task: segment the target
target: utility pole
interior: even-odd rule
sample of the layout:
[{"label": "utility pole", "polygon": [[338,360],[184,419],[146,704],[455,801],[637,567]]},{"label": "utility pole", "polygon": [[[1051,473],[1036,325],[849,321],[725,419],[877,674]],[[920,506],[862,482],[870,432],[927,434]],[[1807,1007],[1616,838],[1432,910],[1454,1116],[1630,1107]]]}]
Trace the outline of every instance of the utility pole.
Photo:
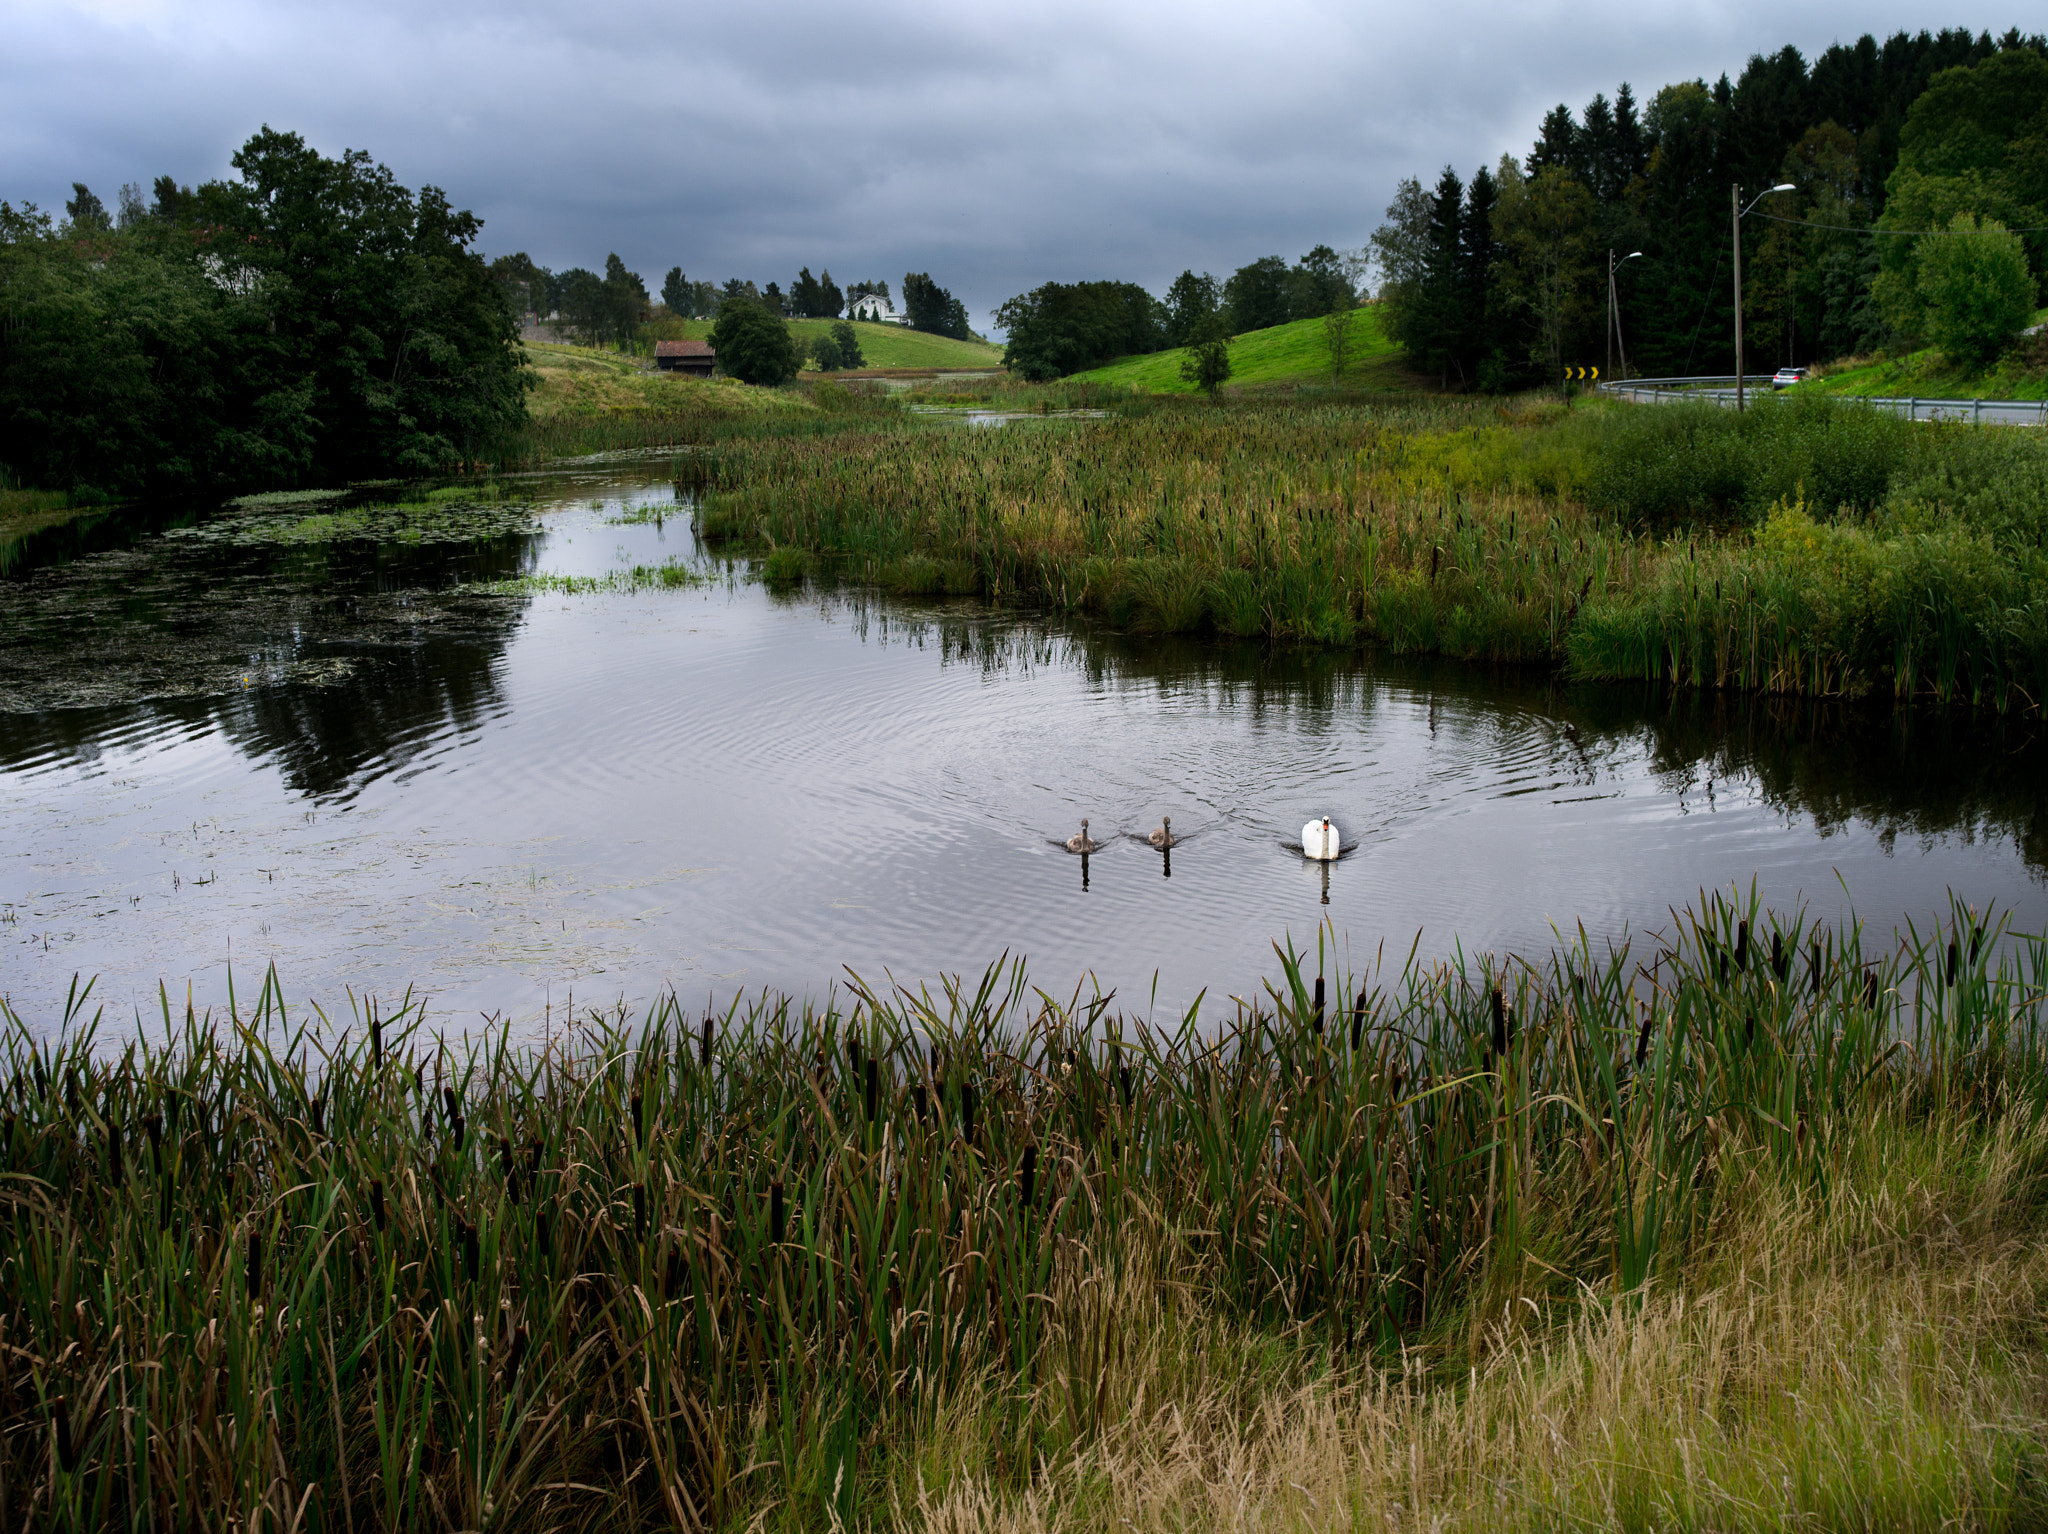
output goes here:
[{"label": "utility pole", "polygon": [[1731,184],[1731,219],[1733,252],[1736,391],[1736,406],[1739,414],[1744,408],[1744,364],[1740,227],[1741,211],[1739,185]]},{"label": "utility pole", "polygon": [[1608,309],[1606,333],[1606,343],[1607,347],[1605,376],[1612,380],[1613,374],[1613,346],[1615,301],[1614,252],[1611,246],[1608,251]]}]

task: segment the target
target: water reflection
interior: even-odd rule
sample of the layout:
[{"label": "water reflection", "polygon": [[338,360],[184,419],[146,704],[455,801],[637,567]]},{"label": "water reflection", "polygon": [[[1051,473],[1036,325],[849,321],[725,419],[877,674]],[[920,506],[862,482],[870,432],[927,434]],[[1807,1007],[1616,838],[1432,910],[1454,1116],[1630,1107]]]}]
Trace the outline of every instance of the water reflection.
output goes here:
[{"label": "water reflection", "polygon": [[[1524,947],[1548,942],[1551,923],[1641,929],[1706,886],[1759,879],[1768,898],[1840,908],[1846,894],[1879,927],[1932,908],[1947,887],[2017,906],[2021,926],[2048,926],[2048,753],[2035,726],[1997,719],[1565,684],[1530,672],[1103,632],[960,603],[908,604],[853,591],[764,592],[695,550],[685,491],[638,469],[537,480],[532,528],[428,543],[355,539],[276,548],[200,538],[211,514],[177,510],[88,525],[17,560],[0,617],[0,985],[39,1013],[83,970],[124,1003],[190,975],[201,998],[224,994],[225,964],[276,961],[294,995],[427,985],[445,1007],[534,1017],[562,998],[830,985],[845,966],[914,981],[1022,952],[1049,990],[1093,980],[1165,1006],[1246,989],[1271,968],[1270,940],[1329,924],[1340,943]],[[671,558],[698,559],[709,582],[675,590],[486,589],[537,572],[583,577]],[[1302,859],[1297,828],[1324,813],[1346,830],[1342,867]],[[1052,863],[1083,816],[1100,844],[1072,871]],[[1181,845],[1153,848],[1144,828],[1171,818]]]}]

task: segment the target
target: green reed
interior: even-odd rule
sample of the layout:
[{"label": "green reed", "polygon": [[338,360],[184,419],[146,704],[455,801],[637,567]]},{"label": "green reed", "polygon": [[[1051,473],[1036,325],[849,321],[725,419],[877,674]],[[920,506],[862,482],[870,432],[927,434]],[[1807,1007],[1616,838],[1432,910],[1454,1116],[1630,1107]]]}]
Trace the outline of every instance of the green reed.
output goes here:
[{"label": "green reed", "polygon": [[[1257,1005],[1148,1024],[1097,998],[1047,998],[1011,963],[966,983],[801,1004],[769,994],[693,1016],[669,996],[641,1016],[586,1014],[538,1043],[433,1034],[419,1005],[352,1002],[342,1017],[288,1004],[275,975],[223,1017],[172,1009],[117,1044],[82,990],[44,1032],[5,1009],[0,1346],[0,1526],[350,1528],[825,1526],[881,1499],[900,1473],[888,1453],[962,1390],[984,1390],[989,1428],[1027,1480],[1033,1455],[1087,1442],[1101,1405],[1094,1383],[1119,1341],[1100,1286],[1149,1251],[1170,1285],[1331,1357],[1458,1361],[1471,1334],[1529,1293],[1622,1292],[1671,1278],[1711,1225],[1723,1180],[1770,1172],[1829,1196],[1844,1125],[1874,1104],[1907,1116],[1962,1106],[1988,1123],[2048,1106],[2042,1027],[2048,946],[1964,905],[1879,953],[1854,923],[1823,929],[1766,911],[1751,897],[1705,896],[1655,952],[1604,948],[1580,933],[1534,959],[1470,956],[1317,974],[1289,947]],[[1064,1378],[1054,1396],[1005,1388]]]}]

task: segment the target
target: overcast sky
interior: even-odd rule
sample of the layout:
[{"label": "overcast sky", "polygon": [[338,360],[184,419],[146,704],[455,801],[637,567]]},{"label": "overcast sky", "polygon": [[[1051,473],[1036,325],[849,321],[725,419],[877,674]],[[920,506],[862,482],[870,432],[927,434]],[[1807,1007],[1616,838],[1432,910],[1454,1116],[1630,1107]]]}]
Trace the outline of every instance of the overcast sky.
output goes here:
[{"label": "overcast sky", "polygon": [[1184,266],[1224,273],[1261,255],[1364,243],[1400,177],[1527,152],[1543,110],[1630,82],[1643,101],[1670,80],[1738,72],[1748,56],[1792,43],[1809,56],[1865,31],[2027,25],[2032,6],[1781,0],[1427,0],[1411,3],[1028,0],[1010,5],[788,1],[717,6],[590,0],[358,0],[345,6],[288,0],[0,0],[0,197],[57,211],[80,179],[112,207],[119,184],[168,173],[187,183],[225,175],[233,149],[263,123],[300,132],[325,153],[366,148],[409,186],[432,182],[484,218],[488,254],[525,250],[544,265],[598,267],[615,250],[656,289],[671,265],[695,277],[790,281],[801,263],[846,281],[926,269],[964,300],[978,329],[1003,299],[1048,279],[1125,278],[1160,291]]}]

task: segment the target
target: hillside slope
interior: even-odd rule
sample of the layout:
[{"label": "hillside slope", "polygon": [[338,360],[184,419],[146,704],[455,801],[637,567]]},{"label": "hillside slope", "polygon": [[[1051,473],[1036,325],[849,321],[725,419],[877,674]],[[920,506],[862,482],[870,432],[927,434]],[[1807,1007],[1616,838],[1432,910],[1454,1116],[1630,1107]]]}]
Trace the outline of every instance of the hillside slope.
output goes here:
[{"label": "hillside slope", "polygon": [[[1853,397],[1933,397],[1967,399],[2048,399],[2048,333],[2028,336],[1986,368],[1952,364],[1935,348],[1874,361],[1852,358],[1819,368],[1801,389]],[[2048,308],[2036,313],[2036,323],[2048,322]]]},{"label": "hillside slope", "polygon": [[[1323,318],[1312,318],[1241,334],[1227,344],[1233,374],[1225,390],[1327,382],[1331,379]],[[1352,311],[1347,364],[1342,381],[1353,386],[1408,388],[1417,386],[1399,366],[1396,347],[1383,335],[1376,307],[1366,306]],[[1082,380],[1124,385],[1145,393],[1194,393],[1194,387],[1179,376],[1184,349],[1126,358],[1072,376]]]},{"label": "hillside slope", "polygon": [[[962,341],[907,329],[902,326],[869,322],[850,322],[859,338],[866,368],[986,368],[1000,365],[1004,348],[979,341]],[[672,338],[709,339],[714,321],[706,319],[664,321],[657,333]],[[826,319],[800,319],[787,322],[793,335],[807,339],[823,337],[837,321]]]},{"label": "hillside slope", "polygon": [[649,362],[609,350],[528,342],[524,344],[526,359],[539,375],[539,386],[528,397],[529,411],[541,423],[571,418],[618,420],[631,417],[720,416],[743,417],[812,409],[810,402],[797,392],[752,388],[736,380],[697,378],[654,371]]}]

